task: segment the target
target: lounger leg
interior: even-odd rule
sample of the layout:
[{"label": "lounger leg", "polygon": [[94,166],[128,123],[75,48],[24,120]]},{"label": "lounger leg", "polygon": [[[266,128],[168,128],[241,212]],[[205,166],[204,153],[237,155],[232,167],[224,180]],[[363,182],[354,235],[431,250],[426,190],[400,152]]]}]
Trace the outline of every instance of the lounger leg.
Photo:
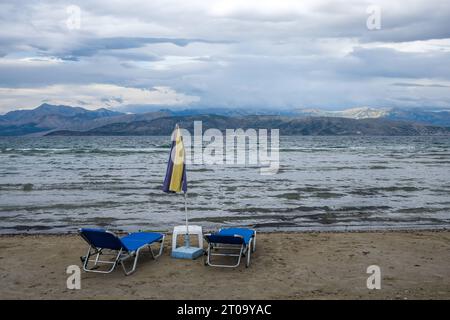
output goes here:
[{"label": "lounger leg", "polygon": [[251,253],[253,249],[252,243],[253,239],[251,239],[248,245],[247,253],[246,266],[248,268],[250,264],[250,261]]},{"label": "lounger leg", "polygon": [[[125,257],[120,260],[120,264],[121,264],[125,275],[129,275],[133,273],[136,269],[136,267],[140,251],[142,247],[138,249],[137,250],[134,254],[131,254]],[[133,264],[131,269],[127,271],[125,265],[124,261],[132,257],[134,256]]]},{"label": "lounger leg", "polygon": [[[99,259],[99,257],[101,250],[97,251],[97,249],[90,246],[87,253],[85,257],[83,257],[84,261],[83,262],[83,269],[85,272],[106,273],[111,273],[115,268],[116,267],[122,253],[122,249],[120,250],[119,251],[114,260],[115,261],[107,262],[103,262],[102,260],[102,263],[108,263],[112,264],[111,268],[105,271],[99,270],[92,270],[94,269],[88,267],[88,265],[90,261],[90,257],[96,254],[97,255],[95,260],[94,261],[94,267],[98,265]],[[95,250],[93,251],[95,252],[91,252],[91,249]]]},{"label": "lounger leg", "polygon": [[256,250],[256,231],[254,231],[253,244],[252,251],[255,252]]},{"label": "lounger leg", "polygon": [[94,267],[98,265],[99,257],[102,251],[103,250],[99,250],[96,257],[94,264]]},{"label": "lounger leg", "polygon": [[87,256],[81,257],[81,259],[83,263],[83,270],[87,272],[92,271],[87,268],[91,254],[91,246],[89,246],[88,251],[86,255]]},{"label": "lounger leg", "polygon": [[[137,249],[135,253],[127,256],[120,260],[125,275],[129,275],[133,273],[136,269],[138,259],[141,249],[148,247],[150,252],[151,253],[153,258],[156,259],[161,255],[163,251],[164,245],[165,236],[163,236],[163,237],[160,241],[160,246],[159,251],[157,255],[155,255],[150,244],[143,246]],[[133,265],[131,269],[127,271],[125,266],[124,261],[132,257],[134,256]]]},{"label": "lounger leg", "polygon": [[207,258],[205,264],[215,267],[226,267],[233,268],[239,266],[241,259],[244,254],[244,248],[245,250],[244,244],[242,244],[239,250],[239,254],[234,255],[234,256],[238,256],[237,263],[234,265],[233,265],[213,264],[211,261],[211,256],[214,255],[225,255],[223,254],[214,254],[211,252],[212,246],[210,243],[208,246],[207,254]]},{"label": "lounger leg", "polygon": [[240,265],[241,257],[242,259],[244,249],[244,245],[242,245],[241,248],[237,263],[236,264],[236,265],[232,267],[236,267]]},{"label": "lounger leg", "polygon": [[149,250],[152,255],[152,256],[155,260],[162,254],[164,246],[165,234],[162,239],[158,242],[160,242],[160,247],[159,251],[157,255],[155,255],[150,244],[148,247],[149,247]]},{"label": "lounger leg", "polygon": [[212,246],[212,244],[208,244],[207,250],[206,252],[205,265],[211,265],[210,261],[210,257]]},{"label": "lounger leg", "polygon": [[107,272],[109,273],[113,271],[117,265],[119,261],[120,257],[122,253],[122,249],[120,249],[116,257],[113,265],[109,271]]}]

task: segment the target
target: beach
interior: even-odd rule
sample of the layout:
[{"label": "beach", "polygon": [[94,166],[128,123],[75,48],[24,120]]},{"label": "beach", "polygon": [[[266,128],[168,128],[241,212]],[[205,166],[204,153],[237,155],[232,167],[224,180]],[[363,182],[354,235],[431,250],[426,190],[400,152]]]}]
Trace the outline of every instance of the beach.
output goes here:
[{"label": "beach", "polygon": [[[70,265],[80,265],[80,257],[86,253],[87,244],[77,234],[51,235],[0,235],[0,299],[403,299],[450,299],[450,230],[438,231],[330,232],[291,232],[257,233],[257,250],[252,256],[252,264],[246,269],[243,262],[237,269],[224,269],[204,266],[202,257],[194,261],[171,259],[170,254],[170,236],[166,237],[164,254],[156,262],[146,253],[140,258],[136,272],[126,277],[119,266],[112,274],[81,273],[81,290],[68,290],[66,284],[66,268]],[[365,272],[370,264],[381,267],[381,290],[368,290],[366,283],[369,275]]]}]

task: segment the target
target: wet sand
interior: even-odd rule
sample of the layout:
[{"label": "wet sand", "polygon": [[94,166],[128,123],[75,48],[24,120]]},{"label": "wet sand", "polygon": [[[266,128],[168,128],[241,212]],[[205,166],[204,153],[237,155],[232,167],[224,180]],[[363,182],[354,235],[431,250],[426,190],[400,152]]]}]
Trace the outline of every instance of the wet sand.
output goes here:
[{"label": "wet sand", "polygon": [[[141,257],[134,275],[125,276],[119,266],[112,274],[81,273],[81,290],[70,290],[66,288],[66,267],[75,264],[80,266],[80,256],[85,254],[87,246],[78,235],[24,235],[0,236],[0,299],[450,299],[450,231],[411,231],[404,232],[319,233],[272,233],[258,234],[257,251],[253,254],[251,268],[246,269],[243,262],[237,269],[221,269],[204,266],[202,257],[196,261],[176,260],[170,257],[170,236],[166,237],[164,254],[155,262],[147,253]],[[366,284],[367,277],[366,270],[369,265],[378,265],[381,269],[381,290],[368,290]]]}]

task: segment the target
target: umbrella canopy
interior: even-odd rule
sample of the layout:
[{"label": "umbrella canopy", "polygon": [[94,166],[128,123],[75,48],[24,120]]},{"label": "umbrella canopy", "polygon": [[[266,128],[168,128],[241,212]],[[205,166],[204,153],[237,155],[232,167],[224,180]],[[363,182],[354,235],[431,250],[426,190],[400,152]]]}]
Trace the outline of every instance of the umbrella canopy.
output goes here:
[{"label": "umbrella canopy", "polygon": [[172,135],[172,144],[167,167],[166,174],[163,185],[163,191],[169,193],[174,193],[183,191],[185,194],[187,191],[186,168],[185,161],[185,151],[181,131],[177,124]]}]

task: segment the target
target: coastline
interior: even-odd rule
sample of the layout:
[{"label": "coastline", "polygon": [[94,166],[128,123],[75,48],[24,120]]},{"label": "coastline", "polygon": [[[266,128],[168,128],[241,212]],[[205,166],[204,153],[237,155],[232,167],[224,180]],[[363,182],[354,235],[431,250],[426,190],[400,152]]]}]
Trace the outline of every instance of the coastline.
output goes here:
[{"label": "coastline", "polygon": [[[376,227],[364,229],[355,227],[354,229],[348,228],[332,229],[334,228],[326,229],[297,229],[293,230],[279,229],[271,229],[257,230],[259,234],[312,234],[317,233],[317,234],[362,233],[403,233],[426,232],[450,232],[450,226],[441,226],[425,227],[419,226],[411,228],[410,226],[406,226],[403,228],[394,228],[388,227],[384,228]],[[56,237],[77,236],[78,232],[67,231],[69,232],[36,232],[4,233],[0,233],[0,238],[5,237],[9,237],[20,236],[24,237],[33,236],[52,236]],[[166,230],[158,229],[140,229],[132,232],[159,232],[171,236],[171,232]],[[117,229],[119,230],[107,228],[106,229],[114,232],[119,235],[124,235],[128,233],[126,230]],[[203,233],[213,232],[217,229],[203,228]],[[252,228],[252,226],[243,226],[245,227]]]},{"label": "coastline", "polygon": [[[147,255],[142,255],[135,274],[125,277],[120,268],[109,274],[81,273],[81,290],[70,290],[66,288],[66,268],[70,265],[80,265],[79,257],[85,254],[87,247],[83,240],[75,234],[30,234],[0,235],[0,276],[1,280],[0,299],[450,299],[450,230],[353,231],[349,232],[258,232],[257,248],[250,267],[246,269],[243,264],[235,269],[221,269],[203,266],[202,257],[194,261],[176,260],[170,257],[171,236],[166,237],[164,254],[155,262]],[[378,265],[381,269],[381,290],[369,290],[366,286],[367,276],[366,270],[369,265]]]}]

